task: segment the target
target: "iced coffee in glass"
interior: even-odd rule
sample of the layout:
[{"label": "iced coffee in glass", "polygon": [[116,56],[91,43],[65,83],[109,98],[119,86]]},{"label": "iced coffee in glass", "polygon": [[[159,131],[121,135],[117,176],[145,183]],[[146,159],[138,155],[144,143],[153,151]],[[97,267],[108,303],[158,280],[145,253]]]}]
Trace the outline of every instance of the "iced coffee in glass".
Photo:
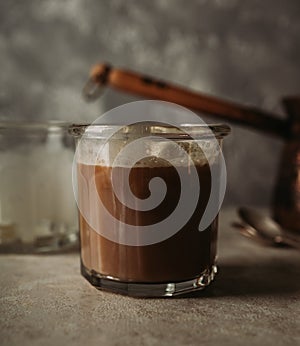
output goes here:
[{"label": "iced coffee in glass", "polygon": [[[172,296],[204,288],[213,280],[216,273],[216,263],[218,220],[218,210],[213,210],[219,197],[222,168],[220,161],[222,139],[230,132],[226,125],[183,125],[179,128],[161,123],[143,122],[117,128],[113,125],[73,125],[69,131],[77,140],[77,149],[75,159],[75,173],[73,177],[76,182],[81,244],[81,273],[90,283],[98,288],[135,296]],[[209,206],[212,219],[199,230],[199,226]],[[214,199],[212,203],[212,181],[214,185]]]}]

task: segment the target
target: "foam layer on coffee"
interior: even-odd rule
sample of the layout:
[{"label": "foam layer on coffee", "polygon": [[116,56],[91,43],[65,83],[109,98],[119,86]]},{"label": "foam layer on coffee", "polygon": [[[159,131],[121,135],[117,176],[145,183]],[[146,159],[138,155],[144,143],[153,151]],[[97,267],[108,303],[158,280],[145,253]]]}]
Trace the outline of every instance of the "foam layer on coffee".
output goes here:
[{"label": "foam layer on coffee", "polygon": [[[220,148],[217,140],[206,139],[197,141],[195,140],[173,141],[167,140],[148,140],[145,138],[144,142],[138,141],[136,149],[144,153],[143,159],[138,159],[134,166],[139,167],[156,167],[179,166],[184,166],[188,165],[192,162],[198,166],[210,165],[214,163],[219,156],[220,152]],[[125,148],[128,144],[134,144],[134,138],[129,141],[117,140],[111,140],[107,143],[100,139],[82,138],[77,147],[77,162],[83,164],[92,165],[109,166],[116,165],[116,161],[117,155],[122,158],[118,160],[117,166],[126,167],[132,167],[132,158],[134,158],[135,152],[131,151],[128,157]]]}]

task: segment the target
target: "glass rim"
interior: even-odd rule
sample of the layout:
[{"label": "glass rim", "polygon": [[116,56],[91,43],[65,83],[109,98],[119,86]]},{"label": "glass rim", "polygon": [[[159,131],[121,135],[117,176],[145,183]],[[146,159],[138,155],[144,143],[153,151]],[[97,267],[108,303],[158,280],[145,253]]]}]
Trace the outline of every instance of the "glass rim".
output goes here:
[{"label": "glass rim", "polygon": [[[231,131],[231,129],[228,125],[220,123],[210,124],[181,124],[177,127],[173,125],[153,122],[143,122],[130,125],[114,124],[73,124],[68,127],[68,133],[74,137],[82,137],[84,134],[86,138],[97,138],[99,139],[107,137],[103,134],[109,132],[113,133],[117,130],[121,137],[122,136],[131,137],[136,137],[136,135],[148,135],[159,136],[170,139],[195,139],[211,137],[213,136],[220,139],[228,135]],[[142,125],[142,127],[139,127],[139,131],[132,131],[132,126],[137,124]]]}]

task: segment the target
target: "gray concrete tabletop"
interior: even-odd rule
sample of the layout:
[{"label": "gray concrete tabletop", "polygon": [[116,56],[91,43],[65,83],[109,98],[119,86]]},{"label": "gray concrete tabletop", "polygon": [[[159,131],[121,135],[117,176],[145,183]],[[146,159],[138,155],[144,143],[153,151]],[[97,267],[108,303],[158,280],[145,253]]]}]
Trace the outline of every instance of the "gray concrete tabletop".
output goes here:
[{"label": "gray concrete tabletop", "polygon": [[77,253],[61,255],[0,255],[0,346],[30,345],[174,345],[300,345],[300,252],[296,250],[262,247],[244,238],[229,226],[236,217],[232,209],[221,213],[219,245],[219,272],[212,286],[190,297],[159,299],[137,299],[97,290],[81,277],[79,271],[79,257]]}]

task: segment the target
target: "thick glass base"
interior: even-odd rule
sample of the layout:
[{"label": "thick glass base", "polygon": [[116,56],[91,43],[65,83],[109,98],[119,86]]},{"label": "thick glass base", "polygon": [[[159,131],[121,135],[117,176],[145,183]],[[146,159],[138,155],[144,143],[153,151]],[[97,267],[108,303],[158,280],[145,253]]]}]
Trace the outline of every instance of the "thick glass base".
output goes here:
[{"label": "thick glass base", "polygon": [[81,263],[81,273],[92,285],[99,289],[136,297],[170,297],[188,293],[204,289],[207,286],[212,282],[217,272],[217,268],[214,264],[210,269],[203,272],[197,277],[187,281],[164,283],[148,283],[128,282],[124,282],[114,278],[97,273],[89,270]]}]

